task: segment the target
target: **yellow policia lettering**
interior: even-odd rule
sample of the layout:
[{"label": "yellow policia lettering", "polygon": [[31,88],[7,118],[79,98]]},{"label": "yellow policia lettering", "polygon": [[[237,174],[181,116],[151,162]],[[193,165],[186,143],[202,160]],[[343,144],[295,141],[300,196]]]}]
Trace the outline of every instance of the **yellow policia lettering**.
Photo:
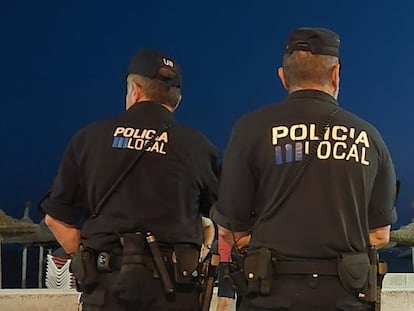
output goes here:
[{"label": "yellow policia lettering", "polygon": [[[305,124],[297,124],[290,127],[284,126],[277,126],[272,128],[272,144],[277,145],[279,139],[289,137],[293,141],[309,140],[311,141],[316,140],[320,140],[319,136],[316,133],[316,124],[310,124],[309,126]],[[344,126],[340,125],[336,125],[331,128],[328,128],[325,133],[323,139],[327,140],[331,138],[336,141],[345,141],[348,139],[353,139],[355,135],[356,128],[348,128]],[[355,140],[355,144],[364,144],[368,149],[370,146],[368,136],[365,130],[361,130]]]},{"label": "yellow policia lettering", "polygon": [[[135,150],[142,150],[146,145],[154,136],[156,134],[156,130],[152,129],[137,129],[129,127],[117,127],[114,131],[114,140],[116,148],[125,148]],[[164,132],[156,138],[154,144],[150,147],[148,147],[144,150],[161,154],[166,154],[166,145],[169,141],[167,132]]]}]

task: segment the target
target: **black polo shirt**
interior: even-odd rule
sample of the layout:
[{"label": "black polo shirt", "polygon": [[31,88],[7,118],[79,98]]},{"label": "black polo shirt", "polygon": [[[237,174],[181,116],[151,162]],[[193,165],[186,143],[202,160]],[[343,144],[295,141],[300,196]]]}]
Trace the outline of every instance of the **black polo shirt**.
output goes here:
[{"label": "black polo shirt", "polygon": [[[369,241],[369,229],[392,224],[397,220],[394,206],[396,193],[396,178],[393,164],[385,143],[378,132],[372,125],[344,109],[339,109],[319,145],[314,157],[288,199],[271,219],[259,223],[252,231],[251,248],[267,247],[287,256],[310,258],[322,258],[335,257],[339,251],[364,251]],[[339,105],[331,95],[315,90],[302,90],[290,94],[280,103],[267,106],[242,117],[234,127],[224,158],[218,201],[210,216],[219,224],[234,231],[249,231],[263,211],[274,205],[287,189],[302,162],[320,136],[330,113]]]},{"label": "black polo shirt", "polygon": [[[119,246],[119,234],[144,228],[153,232],[159,241],[170,243],[187,242],[201,245],[203,232],[201,221],[201,214],[208,215],[211,206],[217,197],[218,186],[217,169],[217,150],[209,140],[201,134],[177,123],[173,118],[173,114],[161,105],[153,102],[140,102],[113,119],[92,124],[79,131],[71,140],[66,149],[49,197],[43,203],[43,208],[47,214],[68,224],[77,224],[84,219],[81,229],[81,236],[86,245],[97,250],[109,250]],[[167,132],[162,134],[149,151],[145,152],[141,158],[107,201],[97,218],[89,217],[93,209],[145,144],[164,123],[172,125]]]}]

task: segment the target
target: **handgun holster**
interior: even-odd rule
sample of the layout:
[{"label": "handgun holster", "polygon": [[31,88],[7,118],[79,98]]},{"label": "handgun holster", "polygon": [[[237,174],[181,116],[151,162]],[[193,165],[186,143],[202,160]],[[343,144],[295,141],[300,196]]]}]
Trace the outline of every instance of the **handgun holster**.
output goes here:
[{"label": "handgun holster", "polygon": [[248,254],[248,249],[247,247],[239,249],[236,245],[233,245],[231,251],[231,257],[232,261],[230,264],[230,271],[229,276],[233,284],[233,286],[238,295],[241,296],[247,294],[247,281],[245,277],[244,272],[245,260]]},{"label": "handgun holster", "polygon": [[78,291],[83,292],[89,293],[97,286],[98,280],[98,274],[96,266],[96,259],[92,251],[85,249],[83,245],[80,245],[78,251],[71,260],[70,267],[70,271],[74,274],[76,281]]}]

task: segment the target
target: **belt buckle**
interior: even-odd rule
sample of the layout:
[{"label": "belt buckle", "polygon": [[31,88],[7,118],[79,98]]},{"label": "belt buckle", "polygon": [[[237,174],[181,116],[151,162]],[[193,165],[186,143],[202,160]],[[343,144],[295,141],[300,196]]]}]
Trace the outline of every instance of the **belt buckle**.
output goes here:
[{"label": "belt buckle", "polygon": [[111,257],[109,253],[105,252],[100,252],[97,257],[97,269],[98,271],[107,272],[111,272],[112,270],[110,266],[110,259]]}]

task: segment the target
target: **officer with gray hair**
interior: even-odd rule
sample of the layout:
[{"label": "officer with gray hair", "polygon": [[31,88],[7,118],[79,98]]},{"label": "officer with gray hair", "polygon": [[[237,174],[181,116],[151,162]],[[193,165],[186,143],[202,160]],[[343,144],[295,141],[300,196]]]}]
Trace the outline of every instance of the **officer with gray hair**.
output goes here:
[{"label": "officer with gray hair", "polygon": [[72,255],[71,269],[77,279],[84,311],[102,311],[199,310],[199,267],[200,251],[203,241],[202,215],[208,216],[211,205],[216,201],[218,188],[217,149],[204,135],[175,121],[173,114],[181,99],[182,80],[180,67],[176,61],[162,52],[151,50],[141,50],[133,57],[128,68],[127,79],[126,110],[113,118],[88,125],[75,134],[67,146],[50,194],[40,205],[46,214],[45,221],[58,241],[68,254]]},{"label": "officer with gray hair", "polygon": [[370,245],[380,249],[389,241],[390,227],[396,220],[395,202],[396,198],[396,177],[391,156],[381,136],[374,126],[339,106],[337,101],[340,82],[339,36],[331,30],[320,28],[298,28],[289,34],[284,50],[283,67],[278,68],[278,76],[289,95],[279,103],[268,105],[245,115],[235,124],[224,156],[218,201],[210,216],[218,225],[219,233],[227,242],[239,248],[249,246],[242,270],[244,277],[236,286],[244,290],[241,310],[366,310],[366,304],[357,298],[367,283],[370,263],[367,251]]}]

